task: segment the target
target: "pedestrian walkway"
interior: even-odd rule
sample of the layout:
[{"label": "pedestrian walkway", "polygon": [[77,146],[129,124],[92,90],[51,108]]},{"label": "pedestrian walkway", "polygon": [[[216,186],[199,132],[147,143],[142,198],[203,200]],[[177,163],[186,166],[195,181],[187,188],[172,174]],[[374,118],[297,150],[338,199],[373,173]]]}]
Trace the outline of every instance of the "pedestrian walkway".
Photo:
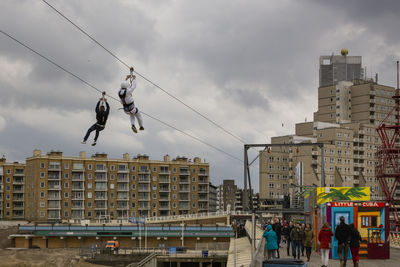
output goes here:
[{"label": "pedestrian walkway", "polygon": [[[381,260],[365,259],[360,260],[359,265],[361,267],[400,267],[400,249],[395,248],[391,248],[390,253],[390,259],[385,260]],[[313,251],[311,257],[311,261],[307,263],[309,267],[321,267],[321,257],[317,253]],[[280,252],[281,258],[293,258],[287,256],[286,244],[283,244],[284,248],[280,248]],[[329,259],[329,267],[339,267],[340,265],[339,260],[333,260]],[[348,260],[347,265],[349,267],[353,266],[352,260]],[[305,261],[308,259],[305,257],[300,258]]]}]

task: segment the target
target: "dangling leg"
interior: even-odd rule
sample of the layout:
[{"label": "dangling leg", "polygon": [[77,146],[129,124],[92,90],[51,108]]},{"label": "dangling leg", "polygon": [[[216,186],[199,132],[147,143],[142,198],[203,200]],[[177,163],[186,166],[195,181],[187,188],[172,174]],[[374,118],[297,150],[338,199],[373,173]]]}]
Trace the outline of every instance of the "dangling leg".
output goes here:
[{"label": "dangling leg", "polygon": [[137,130],[135,126],[135,113],[134,115],[133,110],[130,114],[131,128],[134,133],[137,133]]},{"label": "dangling leg", "polygon": [[94,124],[88,129],[86,134],[82,142],[80,143],[85,144],[89,136],[92,131],[96,130],[96,123]]},{"label": "dangling leg", "polygon": [[96,132],[95,136],[94,141],[92,144],[92,146],[95,146],[98,138],[99,136],[99,132],[103,130],[104,128],[97,125],[96,126]]},{"label": "dangling leg", "polygon": [[140,128],[140,130],[144,130],[142,116],[141,117],[141,113],[136,107],[136,111],[135,115],[138,121]]}]

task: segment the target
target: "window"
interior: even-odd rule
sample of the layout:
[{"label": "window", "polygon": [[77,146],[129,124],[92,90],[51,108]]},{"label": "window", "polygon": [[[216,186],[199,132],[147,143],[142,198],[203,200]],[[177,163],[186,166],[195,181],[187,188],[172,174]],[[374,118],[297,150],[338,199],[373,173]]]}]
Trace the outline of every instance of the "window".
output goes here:
[{"label": "window", "polygon": [[92,189],[92,183],[88,183],[88,189]]},{"label": "window", "polygon": [[69,177],[69,173],[65,173],[64,176],[64,178],[68,179]]},{"label": "window", "polygon": [[69,183],[67,182],[65,183],[64,184],[64,188],[69,188]]},{"label": "window", "polygon": [[45,216],[45,212],[43,211],[40,212],[40,217],[44,217]]},{"label": "window", "polygon": [[42,161],[40,164],[40,168],[45,168],[45,165]]},{"label": "window", "polygon": [[196,178],[194,177],[192,177],[192,182],[196,182]]},{"label": "window", "polygon": [[92,170],[92,164],[88,164],[88,170]]},{"label": "window", "polygon": [[115,207],[114,206],[114,202],[111,202],[110,205],[111,208]]},{"label": "window", "polygon": [[67,198],[69,197],[69,193],[67,192],[65,192],[64,197]]},{"label": "window", "polygon": [[157,188],[158,187],[154,184],[152,187],[152,190],[156,190]]},{"label": "window", "polygon": [[153,199],[157,199],[157,195],[155,194],[151,195],[153,196]]},{"label": "window", "polygon": [[45,192],[40,192],[40,197],[43,198],[45,197]]},{"label": "window", "polygon": [[43,172],[40,173],[40,178],[44,178],[45,177],[45,173]]},{"label": "window", "polygon": [[136,189],[136,185],[134,184],[132,184],[132,189],[135,190]]},{"label": "window", "polygon": [[176,185],[174,185],[173,188],[174,192],[177,188]]},{"label": "window", "polygon": [[44,202],[40,202],[40,207],[43,207],[41,208],[45,207],[45,203]]},{"label": "window", "polygon": [[45,187],[45,183],[43,182],[41,182],[40,185],[41,188],[44,188]]},{"label": "window", "polygon": [[115,166],[113,165],[110,166],[111,171],[114,171],[115,170]]},{"label": "window", "polygon": [[192,191],[195,191],[196,190],[196,186],[192,186]]},{"label": "window", "polygon": [[377,227],[377,216],[361,216],[361,227],[364,228],[372,228]]},{"label": "window", "polygon": [[69,169],[69,165],[70,164],[66,163],[65,162],[64,169]]},{"label": "window", "polygon": [[136,176],[134,175],[132,175],[132,180],[135,181],[136,180]]},{"label": "window", "polygon": [[173,208],[176,208],[177,206],[175,202],[173,204]]},{"label": "window", "polygon": [[110,185],[110,189],[114,189],[114,184],[112,182]]},{"label": "window", "polygon": [[156,204],[157,203],[153,202],[152,206],[155,210],[156,206]]},{"label": "window", "polygon": [[193,194],[192,197],[193,200],[197,199],[196,198],[196,194]]},{"label": "window", "polygon": [[175,176],[173,176],[173,181],[176,182],[177,181],[177,177]]},{"label": "window", "polygon": [[176,199],[177,197],[177,195],[175,194],[173,194],[173,199]]},{"label": "window", "polygon": [[192,208],[196,208],[196,203],[192,203]]},{"label": "window", "polygon": [[136,171],[136,166],[132,166],[132,171]]},{"label": "window", "polygon": [[196,169],[194,167],[192,170],[192,173],[196,173]]},{"label": "window", "polygon": [[136,194],[134,193],[132,193],[132,198],[135,199],[136,198]]},{"label": "window", "polygon": [[92,202],[88,202],[88,206],[89,208],[92,207]]},{"label": "window", "polygon": [[64,207],[68,207],[68,202],[64,202]]},{"label": "window", "polygon": [[269,183],[269,188],[274,188],[274,184],[273,183]]},{"label": "window", "polygon": [[92,174],[90,172],[88,175],[88,179],[92,179]]},{"label": "window", "polygon": [[10,203],[6,203],[6,208],[10,208]]},{"label": "window", "polygon": [[157,168],[155,167],[153,167],[153,172],[157,172]]},{"label": "window", "polygon": [[135,202],[132,202],[131,206],[133,207],[131,208],[135,208]]},{"label": "window", "polygon": [[175,168],[173,168],[173,172],[176,173],[177,169]]},{"label": "window", "polygon": [[11,172],[11,170],[9,169],[7,169],[7,174],[10,174]]},{"label": "window", "polygon": [[92,198],[92,193],[90,192],[88,192],[88,198]]}]

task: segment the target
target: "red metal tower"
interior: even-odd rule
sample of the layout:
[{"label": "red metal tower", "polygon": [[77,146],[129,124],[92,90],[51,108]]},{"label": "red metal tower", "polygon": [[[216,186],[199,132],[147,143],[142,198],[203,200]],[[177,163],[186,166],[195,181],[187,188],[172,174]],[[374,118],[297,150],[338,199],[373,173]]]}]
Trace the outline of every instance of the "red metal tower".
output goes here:
[{"label": "red metal tower", "polygon": [[[391,229],[400,227],[400,214],[396,207],[395,203],[400,200],[396,195],[397,186],[400,186],[400,110],[400,101],[399,78],[399,61],[397,61],[397,88],[393,97],[395,103],[394,107],[376,129],[380,137],[382,144],[378,149],[376,154],[377,162],[375,170],[376,176],[380,182],[381,188],[386,198],[386,200],[389,204],[391,216]],[[391,115],[395,115],[395,121],[393,124],[389,119]]]}]

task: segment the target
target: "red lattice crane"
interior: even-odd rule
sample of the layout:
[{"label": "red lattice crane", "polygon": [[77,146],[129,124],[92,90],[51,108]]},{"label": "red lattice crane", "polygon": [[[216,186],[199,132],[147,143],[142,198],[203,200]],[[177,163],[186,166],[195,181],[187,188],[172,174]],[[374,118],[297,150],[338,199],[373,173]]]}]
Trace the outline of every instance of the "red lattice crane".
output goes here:
[{"label": "red lattice crane", "polygon": [[[396,205],[400,200],[396,195],[397,186],[400,186],[400,110],[400,101],[399,78],[399,61],[397,61],[397,88],[393,97],[395,104],[393,108],[376,129],[381,140],[382,144],[378,149],[376,154],[377,164],[375,170],[376,176],[380,182],[381,188],[385,196],[386,200],[389,204],[391,216],[391,229],[398,228],[400,227],[400,215]],[[395,115],[395,121],[394,123],[389,120],[391,115]]]}]

